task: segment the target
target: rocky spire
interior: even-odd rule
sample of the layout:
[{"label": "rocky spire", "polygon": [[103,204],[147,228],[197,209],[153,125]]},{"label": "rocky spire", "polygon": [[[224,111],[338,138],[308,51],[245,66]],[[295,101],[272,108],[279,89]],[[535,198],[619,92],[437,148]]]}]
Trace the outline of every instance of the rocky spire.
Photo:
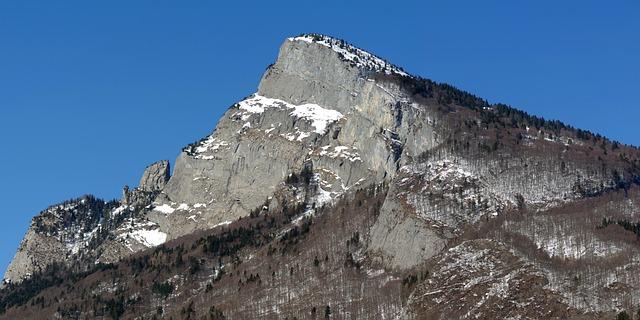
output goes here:
[{"label": "rocky spire", "polygon": [[163,189],[166,184],[169,180],[170,176],[170,164],[168,160],[163,160],[154,163],[148,166],[145,170],[140,180],[138,188],[143,191],[152,192],[159,191]]}]

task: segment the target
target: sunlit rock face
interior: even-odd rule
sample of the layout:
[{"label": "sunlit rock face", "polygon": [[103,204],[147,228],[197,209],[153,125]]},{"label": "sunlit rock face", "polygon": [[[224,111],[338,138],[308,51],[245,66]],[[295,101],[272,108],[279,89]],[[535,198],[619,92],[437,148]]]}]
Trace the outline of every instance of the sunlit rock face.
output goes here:
[{"label": "sunlit rock face", "polygon": [[[397,88],[385,88],[378,84],[369,76],[384,70],[350,62],[329,44],[330,38],[315,42],[306,37],[287,39],[282,46],[276,63],[269,67],[261,80],[258,91],[232,106],[221,119],[213,133],[199,142],[185,148],[175,164],[175,172],[156,204],[171,206],[175,211],[170,216],[156,211],[152,219],[167,229],[171,237],[179,236],[199,228],[205,228],[246,215],[272,195],[289,174],[300,171],[305,161],[311,161],[315,172],[322,176],[322,189],[325,193],[337,196],[357,184],[380,182],[391,177],[397,168],[399,141],[394,140],[392,132],[402,123],[396,123],[395,109],[398,99],[393,92],[402,95]],[[405,73],[394,67],[389,73]]]}]

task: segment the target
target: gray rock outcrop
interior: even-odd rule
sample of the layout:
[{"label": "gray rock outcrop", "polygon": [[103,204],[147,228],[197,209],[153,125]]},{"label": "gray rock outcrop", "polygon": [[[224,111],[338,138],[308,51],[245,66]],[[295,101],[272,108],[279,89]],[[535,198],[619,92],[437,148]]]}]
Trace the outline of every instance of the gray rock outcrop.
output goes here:
[{"label": "gray rock outcrop", "polygon": [[140,180],[138,188],[143,191],[149,192],[153,192],[160,191],[165,187],[170,178],[170,164],[168,160],[164,160],[157,162],[150,165],[146,168]]},{"label": "gray rock outcrop", "polygon": [[4,276],[4,282],[17,283],[37,272],[43,271],[52,264],[72,265],[89,267],[99,262],[114,262],[135,252],[166,242],[166,235],[159,230],[158,226],[144,217],[152,202],[164,186],[169,177],[169,161],[161,161],[148,166],[142,177],[140,186],[131,190],[125,186],[122,201],[106,201],[90,196],[86,196],[49,207],[33,218],[30,226]]}]

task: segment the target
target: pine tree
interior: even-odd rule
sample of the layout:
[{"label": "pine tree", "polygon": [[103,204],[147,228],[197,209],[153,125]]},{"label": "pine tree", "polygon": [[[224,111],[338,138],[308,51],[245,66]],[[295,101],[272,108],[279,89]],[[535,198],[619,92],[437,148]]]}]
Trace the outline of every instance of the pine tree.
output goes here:
[{"label": "pine tree", "polygon": [[617,314],[616,320],[631,320],[631,319],[627,312],[625,311],[623,311]]}]

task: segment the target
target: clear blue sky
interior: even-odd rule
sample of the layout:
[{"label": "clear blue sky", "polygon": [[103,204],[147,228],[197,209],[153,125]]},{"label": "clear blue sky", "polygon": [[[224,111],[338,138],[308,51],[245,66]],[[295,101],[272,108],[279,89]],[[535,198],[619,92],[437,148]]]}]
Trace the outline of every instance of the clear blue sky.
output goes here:
[{"label": "clear blue sky", "polygon": [[413,2],[337,1],[246,2],[236,1],[164,1],[1,1],[0,6],[0,166],[3,175],[0,185],[0,272],[4,272],[33,216],[50,204],[89,193],[105,198],[119,198],[123,184],[135,186],[145,165],[160,159],[174,160],[181,147],[209,133],[227,106],[254,91],[266,66],[273,62],[283,38],[305,32],[316,32],[337,36],[394,62],[412,73],[457,86],[495,102],[503,102],[547,118],[558,119],[629,144],[640,145],[638,130],[640,81],[640,1],[624,1],[488,1],[417,1]]}]

